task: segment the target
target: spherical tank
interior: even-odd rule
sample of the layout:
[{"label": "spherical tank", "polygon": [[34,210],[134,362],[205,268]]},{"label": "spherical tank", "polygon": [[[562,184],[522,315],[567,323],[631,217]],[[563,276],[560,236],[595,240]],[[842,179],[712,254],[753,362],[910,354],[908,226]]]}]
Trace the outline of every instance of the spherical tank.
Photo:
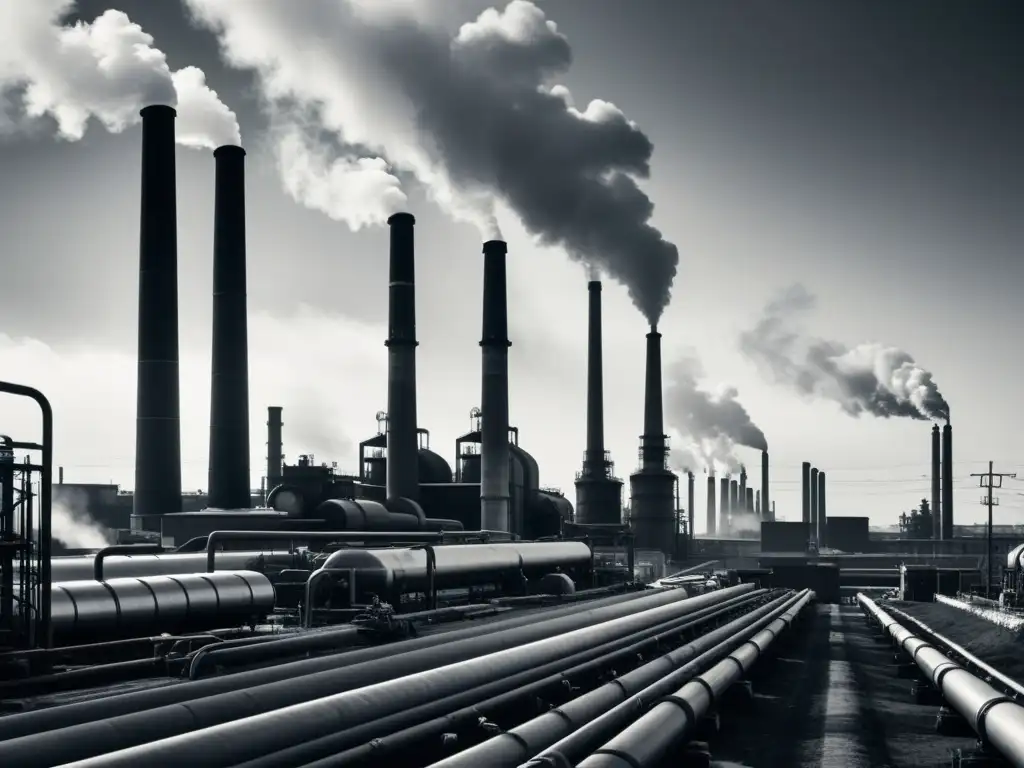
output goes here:
[{"label": "spherical tank", "polygon": [[453,482],[453,475],[451,467],[443,457],[427,448],[420,448],[419,453],[419,482],[432,484]]}]

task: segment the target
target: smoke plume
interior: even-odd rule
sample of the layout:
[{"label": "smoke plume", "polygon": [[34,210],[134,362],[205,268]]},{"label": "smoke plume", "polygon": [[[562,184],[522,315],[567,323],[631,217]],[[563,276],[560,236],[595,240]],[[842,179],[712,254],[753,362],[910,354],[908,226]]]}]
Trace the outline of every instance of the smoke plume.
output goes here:
[{"label": "smoke plume", "polygon": [[165,104],[177,107],[176,140],[184,146],[206,148],[241,143],[236,116],[206,83],[205,74],[199,68],[187,67],[171,72],[163,52],[153,46],[154,39],[120,11],[108,10],[89,23],[62,24],[62,20],[75,8],[74,0],[31,0],[31,2],[0,2],[0,105],[12,102],[5,119],[26,128],[46,115],[55,120],[60,137],[73,142],[82,138],[91,119],[97,120],[111,133],[118,133],[140,121],[139,110],[149,104]]},{"label": "smoke plume", "polygon": [[720,435],[713,437],[696,438],[690,435],[685,435],[681,444],[677,443],[670,452],[670,461],[673,468],[681,472],[696,472],[702,469],[722,475],[738,474],[741,468],[741,463],[735,455],[735,443],[726,436]]},{"label": "smoke plume", "polygon": [[[567,88],[553,81],[568,70],[572,56],[569,41],[537,6],[525,0],[514,0],[501,10],[489,9],[451,34],[431,18],[428,4],[351,0],[305,0],[300,3],[259,3],[248,0],[186,0],[196,19],[217,33],[228,64],[256,71],[268,113],[284,138],[275,141],[284,186],[301,202],[355,225],[382,221],[400,201],[399,173],[411,173],[452,216],[476,223],[487,238],[496,235],[495,203],[506,203],[542,243],[562,246],[572,258],[590,263],[627,287],[636,305],[654,324],[667,304],[678,261],[678,250],[648,223],[654,206],[636,182],[648,176],[653,146],[648,137],[613,104],[598,99],[578,110]],[[333,136],[332,150],[315,150],[319,132]]]},{"label": "smoke plume", "polygon": [[92,518],[88,510],[88,501],[86,495],[80,491],[70,492],[66,490],[59,492],[55,487],[51,505],[51,535],[69,549],[100,549],[114,543],[107,530]]},{"label": "smoke plume", "polygon": [[802,334],[795,326],[795,319],[815,306],[815,299],[802,285],[793,285],[766,306],[763,316],[754,328],[740,335],[740,348],[774,381],[795,387],[801,394],[829,399],[839,404],[845,412],[853,416],[864,414],[887,418],[898,417],[926,420],[949,420],[949,406],[938,390],[931,373],[919,366],[910,354],[897,348],[867,342],[850,348],[840,342],[817,339]]}]

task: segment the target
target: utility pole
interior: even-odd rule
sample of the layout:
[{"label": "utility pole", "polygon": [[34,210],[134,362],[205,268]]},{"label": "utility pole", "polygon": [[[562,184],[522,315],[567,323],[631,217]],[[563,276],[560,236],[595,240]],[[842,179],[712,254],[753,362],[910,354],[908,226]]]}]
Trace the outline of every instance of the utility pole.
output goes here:
[{"label": "utility pole", "polygon": [[993,489],[1001,489],[1003,478],[1016,478],[1016,473],[994,473],[993,468],[994,462],[990,461],[988,473],[972,473],[972,477],[979,477],[979,487],[986,489],[988,493],[981,498],[981,504],[987,507],[988,512],[987,533],[987,566],[986,597],[992,599],[993,551],[993,507],[998,505],[998,499],[993,496]]}]

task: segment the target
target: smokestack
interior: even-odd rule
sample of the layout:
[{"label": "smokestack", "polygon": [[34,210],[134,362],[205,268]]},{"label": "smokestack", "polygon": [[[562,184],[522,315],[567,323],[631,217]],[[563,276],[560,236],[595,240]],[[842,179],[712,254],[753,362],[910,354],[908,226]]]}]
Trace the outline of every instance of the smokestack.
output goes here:
[{"label": "smokestack", "polygon": [[719,531],[723,536],[727,536],[729,532],[730,496],[730,490],[729,492],[730,482],[728,476],[720,479],[720,496],[719,505],[720,509],[719,518]]},{"label": "smokestack", "polygon": [[745,492],[745,508],[747,512],[751,514],[754,513],[755,508],[754,505],[754,493],[753,489],[748,487]]},{"label": "smokestack", "polygon": [[508,357],[507,302],[506,261],[507,245],[504,241],[493,240],[483,243],[484,260],[482,346],[481,483],[481,526],[482,530],[509,531],[510,459],[509,439]]},{"label": "smokestack", "polygon": [[601,297],[602,285],[597,279],[588,282],[589,304],[588,348],[587,415],[587,442],[584,471],[595,477],[604,477],[605,452],[603,418],[603,379]]},{"label": "smokestack", "polygon": [[[133,515],[148,516],[181,511],[181,463],[180,430],[175,147],[175,110],[165,104],[142,108],[142,149],[138,344],[136,456]],[[159,524],[143,521],[144,526]]]},{"label": "smokestack", "polygon": [[810,471],[809,481],[810,533],[811,537],[816,537],[818,513],[817,501],[818,479],[819,470],[813,466]]},{"label": "smokestack", "polygon": [[414,226],[416,220],[410,213],[396,213],[387,220],[390,230],[389,285],[389,332],[386,344],[388,351],[388,374],[386,496],[389,501],[404,498],[415,501],[419,498],[416,378],[416,346]]},{"label": "smokestack", "polygon": [[818,473],[817,496],[817,540],[820,547],[827,546],[827,524],[826,501],[826,474],[823,470]]},{"label": "smokestack", "polygon": [[695,480],[693,472],[689,471],[687,474],[687,504],[688,526],[688,535],[692,538],[694,534],[695,518]]},{"label": "smokestack", "polygon": [[212,366],[208,507],[224,509],[240,509],[251,507],[250,486],[246,247],[244,148],[226,144],[215,150],[215,203],[214,226]]},{"label": "smokestack", "polygon": [[756,490],[755,497],[755,513],[759,519],[763,519],[762,514],[761,492]]},{"label": "smokestack", "polygon": [[933,539],[942,539],[942,507],[940,495],[942,485],[941,462],[941,444],[940,429],[938,424],[934,424],[932,429],[931,442],[931,505],[933,528]]},{"label": "smokestack", "polygon": [[644,426],[644,434],[641,439],[642,471],[663,472],[666,468],[667,448],[664,430],[662,380],[661,349],[660,345],[661,335],[653,325],[652,330],[647,334]]},{"label": "smokestack", "polygon": [[268,430],[267,475],[267,493],[282,483],[283,450],[282,435],[282,407],[271,405],[268,409],[268,419],[267,424]]},{"label": "smokestack", "polygon": [[739,483],[735,480],[731,480],[729,488],[729,511],[731,517],[737,517],[741,511],[742,505],[739,496]]},{"label": "smokestack", "polygon": [[707,481],[707,497],[706,520],[707,535],[712,538],[716,533],[716,502],[715,493],[716,493],[714,472],[709,474]]},{"label": "smokestack", "polygon": [[739,491],[740,507],[746,507],[747,489],[747,482],[748,478],[746,469],[744,465],[741,465],[741,468],[739,484]]},{"label": "smokestack", "polygon": [[802,522],[810,524],[811,520],[810,491],[810,462],[803,462],[801,468],[801,483],[802,505]]},{"label": "smokestack", "polygon": [[941,537],[945,540],[953,539],[954,516],[953,495],[953,442],[951,425],[948,421],[943,429],[942,434],[943,453],[941,466],[942,472]]},{"label": "smokestack", "polygon": [[769,499],[769,455],[767,451],[762,451],[761,458],[761,467],[760,516],[762,520],[771,520],[772,516],[770,512]]}]

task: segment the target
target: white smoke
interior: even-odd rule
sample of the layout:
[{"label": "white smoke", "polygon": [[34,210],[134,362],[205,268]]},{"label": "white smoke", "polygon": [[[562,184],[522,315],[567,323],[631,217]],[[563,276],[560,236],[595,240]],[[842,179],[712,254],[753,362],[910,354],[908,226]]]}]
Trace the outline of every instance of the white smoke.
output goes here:
[{"label": "white smoke", "polygon": [[73,493],[58,492],[55,487],[51,507],[51,535],[69,549],[99,549],[115,543],[106,529],[92,518],[88,510],[88,501],[85,494],[77,491]]},{"label": "white smoke", "polygon": [[120,10],[107,10],[91,22],[63,25],[61,20],[74,8],[74,0],[33,0],[29,2],[0,2],[0,105],[8,104],[0,123],[28,126],[47,115],[55,121],[60,137],[73,142],[83,138],[90,119],[98,120],[111,133],[118,133],[140,121],[139,110],[148,104],[165,104],[177,107],[176,136],[180,145],[211,149],[224,144],[241,144],[236,116],[207,84],[203,71],[191,66],[172,72],[162,51],[153,46],[154,39]]},{"label": "white smoke", "polygon": [[735,453],[735,443],[725,435],[717,435],[710,437],[695,438],[685,434],[670,451],[670,462],[675,470],[687,472],[707,471],[722,475],[735,474],[741,470],[741,464]]}]

